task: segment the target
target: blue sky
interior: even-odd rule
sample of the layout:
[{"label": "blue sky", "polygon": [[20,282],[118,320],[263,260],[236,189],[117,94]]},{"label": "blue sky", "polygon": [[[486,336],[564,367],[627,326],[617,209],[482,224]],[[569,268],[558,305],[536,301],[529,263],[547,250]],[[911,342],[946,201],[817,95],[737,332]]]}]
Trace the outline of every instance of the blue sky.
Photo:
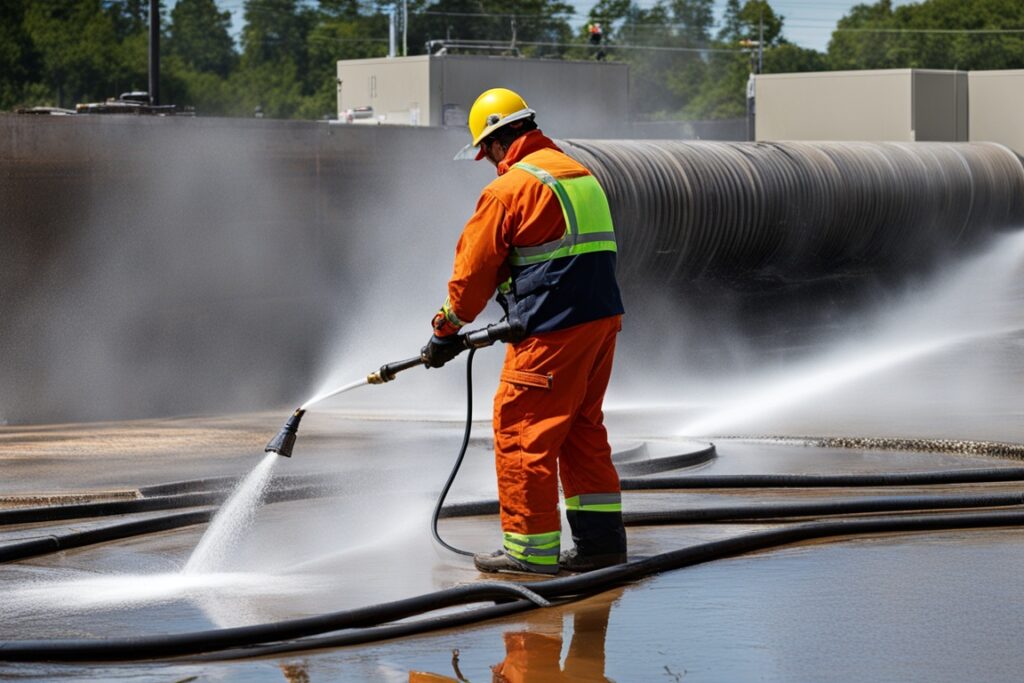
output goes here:
[{"label": "blue sky", "polygon": [[[784,35],[790,41],[803,47],[824,51],[838,20],[849,12],[850,8],[859,3],[846,0],[770,0],[771,7],[784,17]],[[223,9],[231,11],[233,16],[233,33],[237,36],[242,26],[243,0],[217,0],[217,4]],[[578,14],[577,20],[582,22],[591,8],[596,4],[597,0],[569,0],[576,6]],[[726,4],[726,0],[715,0],[716,19],[720,20]],[[656,0],[637,0],[641,6],[652,6]],[[895,0],[894,5],[911,4],[912,0]],[[862,0],[862,2],[870,4],[875,0]]]}]

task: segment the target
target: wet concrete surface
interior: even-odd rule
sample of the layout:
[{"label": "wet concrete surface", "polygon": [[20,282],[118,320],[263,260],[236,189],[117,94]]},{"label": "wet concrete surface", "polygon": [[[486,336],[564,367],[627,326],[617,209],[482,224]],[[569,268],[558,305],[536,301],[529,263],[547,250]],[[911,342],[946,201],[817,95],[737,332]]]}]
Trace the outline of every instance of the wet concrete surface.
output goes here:
[{"label": "wet concrete surface", "polygon": [[[567,605],[401,640],[249,661],[65,665],[0,663],[0,678],[106,680],[303,680],[407,681],[414,670],[474,681],[492,679],[494,668],[511,680],[547,681],[808,680],[1017,680],[1024,659],[1014,641],[1020,618],[1013,602],[1024,545],[1019,528],[890,535],[795,545],[670,572]],[[95,638],[171,633],[274,621],[392,600],[481,579],[467,560],[438,552],[429,539],[429,511],[458,449],[460,423],[418,416],[352,415],[325,411],[309,415],[300,432],[294,458],[275,462],[275,475],[317,473],[340,483],[335,497],[263,506],[249,531],[233,543],[229,560],[215,573],[184,579],[179,572],[204,531],[198,526],[57,553],[0,566],[0,639]],[[88,425],[0,428],[3,496],[124,491],[146,484],[249,472],[285,414],[265,414]],[[823,448],[788,442],[717,440],[718,458],[688,473],[844,473],[1018,466],[1016,461],[977,456]],[[940,487],[635,492],[626,495],[626,510],[878,495],[1015,491],[1015,483]],[[629,528],[631,556],[644,556],[772,526],[762,523]],[[451,501],[493,498],[494,478],[485,427],[479,427]],[[497,517],[443,519],[442,534],[454,545],[479,551],[498,547]],[[0,544],[66,530],[96,528],[110,519],[0,527]],[[645,422],[624,411],[608,415],[613,439],[627,444],[644,437]],[[651,429],[645,438],[661,444],[672,437]]]}]

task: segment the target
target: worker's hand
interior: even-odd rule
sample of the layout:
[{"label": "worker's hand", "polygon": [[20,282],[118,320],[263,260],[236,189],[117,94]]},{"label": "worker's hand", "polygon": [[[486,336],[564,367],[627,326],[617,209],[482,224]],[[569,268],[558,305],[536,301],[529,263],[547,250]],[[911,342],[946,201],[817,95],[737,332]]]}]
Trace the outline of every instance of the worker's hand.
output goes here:
[{"label": "worker's hand", "polygon": [[442,337],[433,334],[428,343],[421,350],[421,357],[425,364],[433,368],[440,368],[466,348],[463,339],[460,335],[454,334]]}]

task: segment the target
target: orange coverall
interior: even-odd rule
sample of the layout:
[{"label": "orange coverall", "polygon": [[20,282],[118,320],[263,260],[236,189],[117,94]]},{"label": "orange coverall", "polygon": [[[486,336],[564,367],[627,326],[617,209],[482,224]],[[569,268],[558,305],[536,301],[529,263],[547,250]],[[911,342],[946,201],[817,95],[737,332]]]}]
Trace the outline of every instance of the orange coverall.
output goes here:
[{"label": "orange coverall", "polygon": [[[602,404],[612,367],[616,335],[621,327],[621,315],[613,315],[549,332],[535,333],[509,346],[494,403],[493,425],[502,532],[529,535],[559,532],[558,475],[566,498],[587,494],[617,494],[620,490],[603,421]],[[539,131],[532,131],[512,142],[498,168],[498,178],[484,189],[457,245],[452,276],[448,285],[448,298],[434,322],[436,336],[456,334],[461,325],[473,321],[510,272],[507,262],[511,248],[533,246],[561,238],[567,230],[560,203],[551,189],[524,172],[507,173],[520,160],[539,166],[558,179],[590,174],[583,166],[564,154]]]}]

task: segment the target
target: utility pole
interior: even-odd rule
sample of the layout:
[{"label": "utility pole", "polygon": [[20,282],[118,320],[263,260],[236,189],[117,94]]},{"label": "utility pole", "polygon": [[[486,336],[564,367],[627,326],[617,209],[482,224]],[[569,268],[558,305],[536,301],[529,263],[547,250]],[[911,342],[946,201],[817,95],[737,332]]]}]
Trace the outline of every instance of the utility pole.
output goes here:
[{"label": "utility pole", "polygon": [[393,59],[396,55],[396,11],[393,7],[389,14],[389,44],[388,57]]},{"label": "utility pole", "polygon": [[763,55],[764,33],[764,3],[762,3],[760,7],[759,28],[758,51],[757,73],[760,74],[763,72]]},{"label": "utility pole", "polygon": [[402,5],[402,55],[403,57],[407,56],[407,36],[408,14],[408,0],[403,0]]},{"label": "utility pole", "polygon": [[159,0],[149,0],[149,46],[148,50],[149,64],[149,96],[150,104],[154,106],[159,105],[159,86],[160,66],[159,45],[160,27]]}]

